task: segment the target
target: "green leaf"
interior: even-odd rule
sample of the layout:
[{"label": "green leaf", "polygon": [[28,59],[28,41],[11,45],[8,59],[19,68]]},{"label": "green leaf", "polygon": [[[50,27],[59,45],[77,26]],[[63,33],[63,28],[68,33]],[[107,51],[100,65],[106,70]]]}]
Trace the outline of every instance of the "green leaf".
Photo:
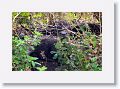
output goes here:
[{"label": "green leaf", "polygon": [[93,40],[92,44],[93,42],[93,47],[96,47],[97,43],[97,41],[96,37],[93,37],[92,42]]},{"label": "green leaf", "polygon": [[44,35],[39,32],[35,31],[34,30],[34,35],[35,33],[36,37]]},{"label": "green leaf", "polygon": [[36,65],[37,63],[37,65],[41,66],[41,63],[35,62]]},{"label": "green leaf", "polygon": [[36,62],[32,61],[32,66],[35,67],[35,63]]},{"label": "green leaf", "polygon": [[98,64],[94,63],[92,65],[93,70],[97,71],[98,69]]},{"label": "green leaf", "polygon": [[57,42],[55,46],[58,50],[59,49],[64,45],[60,42]]},{"label": "green leaf", "polygon": [[40,71],[44,71],[48,68],[44,66],[42,67],[38,67],[36,68]]},{"label": "green leaf", "polygon": [[91,58],[92,63],[93,62],[96,62],[97,61],[97,57],[95,57]]},{"label": "green leaf", "polygon": [[15,17],[16,16],[18,12],[12,12],[12,16]]},{"label": "green leaf", "polygon": [[57,59],[58,58],[58,54],[55,54],[53,57],[53,59]]},{"label": "green leaf", "polygon": [[28,36],[24,36],[24,40],[26,41],[30,39],[30,37]]},{"label": "green leaf", "polygon": [[28,57],[30,61],[33,61],[39,59],[36,57],[32,57],[30,56]]},{"label": "green leaf", "polygon": [[30,12],[22,12],[20,15],[24,17],[26,17],[30,16]]},{"label": "green leaf", "polygon": [[38,18],[43,16],[43,13],[37,13],[33,15],[33,18]]},{"label": "green leaf", "polygon": [[101,71],[102,71],[102,67],[98,67],[98,70]]},{"label": "green leaf", "polygon": [[57,53],[54,51],[49,52],[52,54],[53,54]]},{"label": "green leaf", "polygon": [[91,37],[89,36],[91,36],[91,32],[86,32],[87,36]]}]

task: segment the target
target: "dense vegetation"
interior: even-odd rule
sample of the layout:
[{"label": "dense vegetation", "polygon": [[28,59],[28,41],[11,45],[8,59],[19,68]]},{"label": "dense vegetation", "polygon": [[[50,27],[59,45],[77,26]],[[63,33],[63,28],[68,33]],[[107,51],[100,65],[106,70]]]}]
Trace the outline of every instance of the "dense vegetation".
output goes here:
[{"label": "dense vegetation", "polygon": [[15,71],[101,71],[102,69],[102,13],[100,12],[63,12],[50,12],[52,13],[46,12],[13,12],[12,15],[12,70]]}]

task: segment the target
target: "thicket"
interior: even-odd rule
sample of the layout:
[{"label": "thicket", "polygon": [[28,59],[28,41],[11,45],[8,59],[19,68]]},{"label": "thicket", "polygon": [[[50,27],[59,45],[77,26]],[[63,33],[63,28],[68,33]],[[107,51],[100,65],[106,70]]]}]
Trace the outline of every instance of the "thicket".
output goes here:
[{"label": "thicket", "polygon": [[[102,69],[102,18],[102,13],[100,12],[68,12],[64,13],[60,12],[50,12],[52,13],[46,12],[13,12],[12,15],[12,70],[15,71],[32,71],[33,69],[37,69],[38,71],[42,71],[49,70],[47,63],[49,60],[46,56],[43,51],[38,51],[41,53],[37,53],[43,58],[45,55],[44,59],[41,59],[35,56],[36,57],[28,55],[33,51],[35,50],[36,46],[40,45],[41,43],[42,37],[49,36],[53,35],[54,37],[59,38],[55,44],[54,43],[55,50],[51,50],[50,54],[53,55],[51,60],[53,60],[53,65],[55,61],[56,63],[57,61],[57,66],[55,66],[54,70],[59,71],[101,71]],[[90,28],[89,23],[93,24],[93,29]],[[99,26],[98,28],[94,27],[94,25]],[[37,60],[43,60],[38,62]]]}]

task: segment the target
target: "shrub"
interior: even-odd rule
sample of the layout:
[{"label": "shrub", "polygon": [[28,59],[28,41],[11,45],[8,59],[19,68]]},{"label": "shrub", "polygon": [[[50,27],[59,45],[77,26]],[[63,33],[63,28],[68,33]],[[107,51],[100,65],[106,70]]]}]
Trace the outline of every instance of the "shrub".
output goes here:
[{"label": "shrub", "polygon": [[74,38],[70,40],[66,39],[63,39],[57,42],[55,46],[56,49],[58,50],[50,52],[55,55],[54,56],[53,59],[58,59],[58,61],[60,64],[60,66],[56,69],[59,70],[63,70],[72,71],[79,70],[86,71],[90,70],[92,71],[92,70],[96,71],[103,70],[100,68],[102,68],[101,64],[98,63],[98,61],[100,53],[98,53],[99,51],[97,50],[96,55],[93,54],[96,49],[100,39],[97,39],[96,36],[91,34],[92,33],[87,32],[83,35],[85,36],[79,37],[79,39],[75,40],[73,40]]},{"label": "shrub", "polygon": [[28,53],[29,55],[29,51],[34,49],[34,46],[36,46],[40,43],[40,39],[39,39],[42,34],[36,31],[34,31],[34,36],[33,38],[29,36],[24,36],[24,40],[19,38],[19,35],[18,37],[12,36],[12,55],[13,55],[12,59],[13,63],[12,61],[12,68],[13,66],[12,70],[17,71],[29,71],[33,68],[35,68],[35,65],[38,64],[40,65],[41,64],[34,61],[38,59],[37,58],[29,56]]}]

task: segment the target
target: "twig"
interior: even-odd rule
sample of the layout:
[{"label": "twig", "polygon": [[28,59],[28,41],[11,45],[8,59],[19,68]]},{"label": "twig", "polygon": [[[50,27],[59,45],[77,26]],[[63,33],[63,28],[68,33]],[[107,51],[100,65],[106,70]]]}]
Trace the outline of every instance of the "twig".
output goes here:
[{"label": "twig", "polygon": [[13,22],[14,22],[16,18],[20,15],[21,12],[18,12],[16,16],[13,18]]}]

